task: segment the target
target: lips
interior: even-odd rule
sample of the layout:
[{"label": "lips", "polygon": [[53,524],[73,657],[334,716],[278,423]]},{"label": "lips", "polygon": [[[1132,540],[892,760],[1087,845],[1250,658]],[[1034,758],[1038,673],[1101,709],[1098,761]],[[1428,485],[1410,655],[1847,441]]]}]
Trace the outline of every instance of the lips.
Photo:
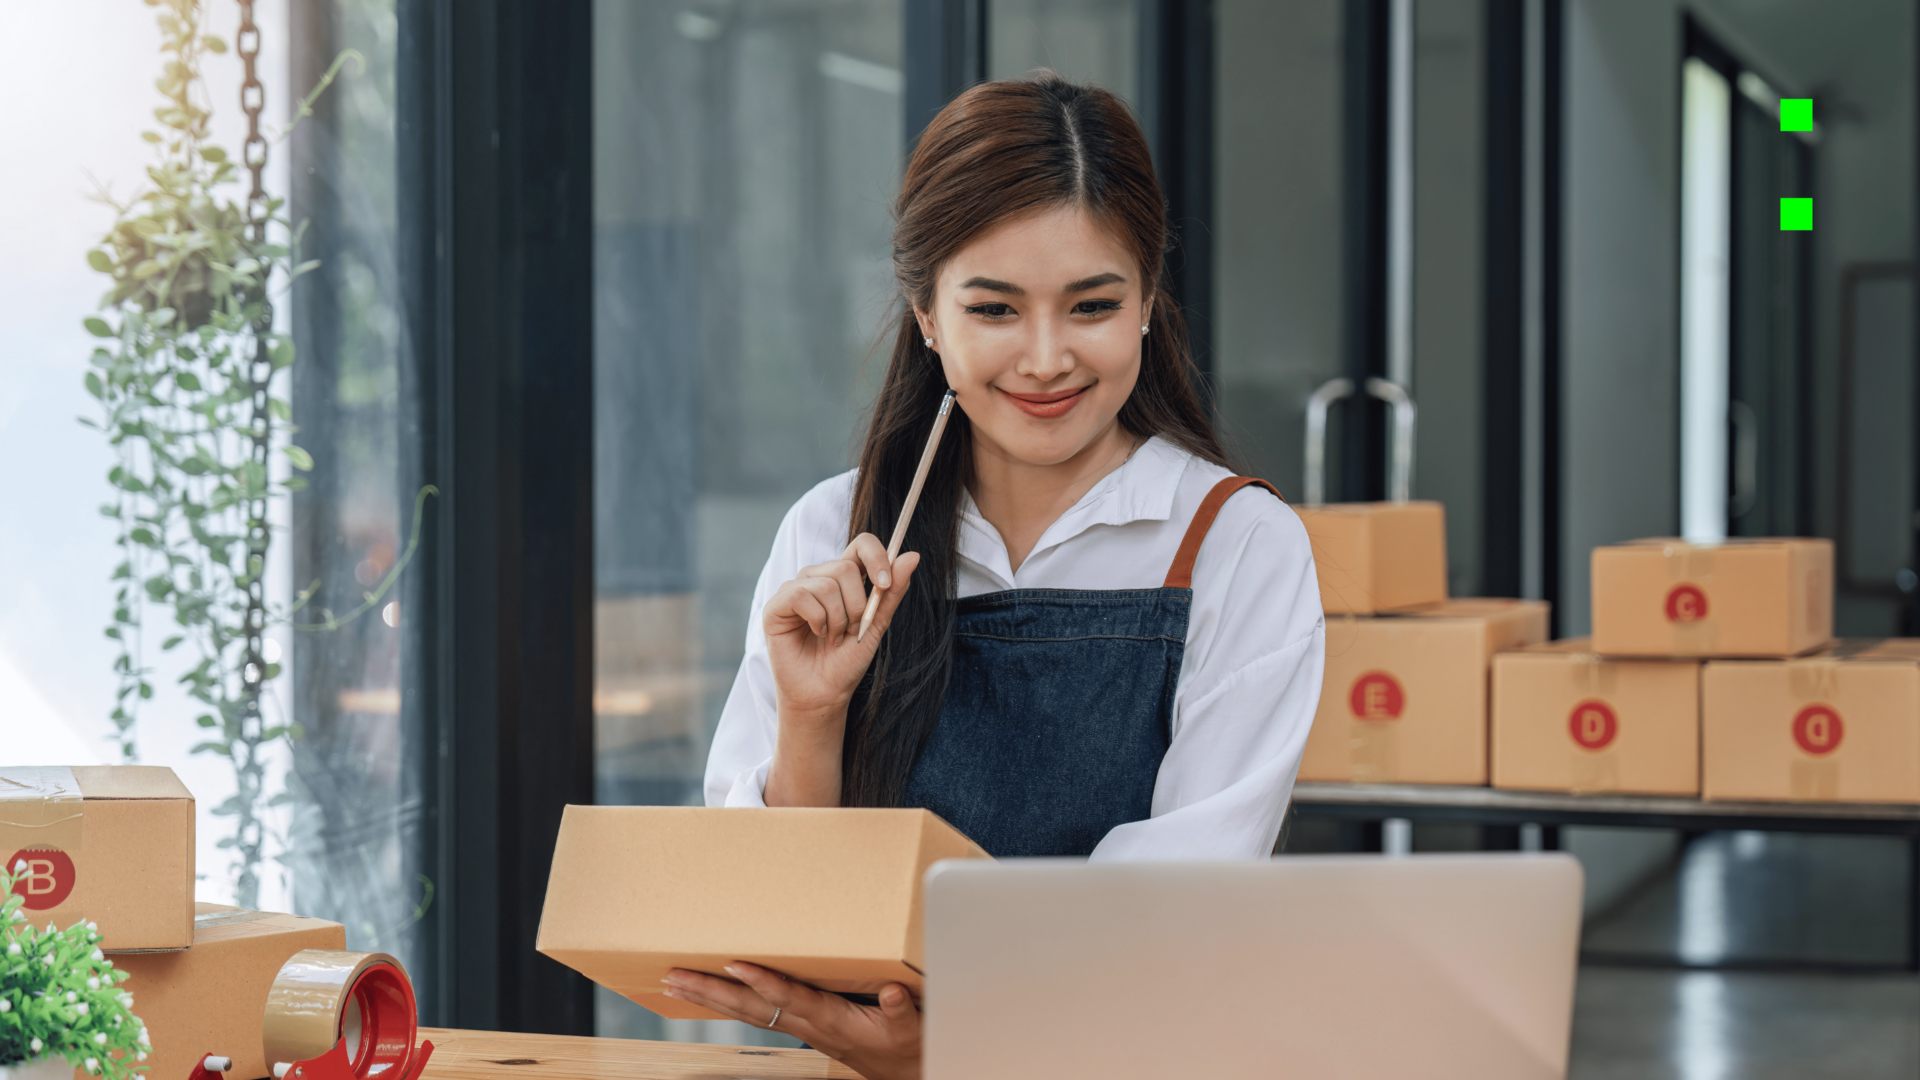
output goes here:
[{"label": "lips", "polygon": [[1083,386],[1073,389],[1047,393],[1031,394],[1014,393],[1000,390],[1017,408],[1031,416],[1046,419],[1063,416],[1079,402],[1090,386]]}]

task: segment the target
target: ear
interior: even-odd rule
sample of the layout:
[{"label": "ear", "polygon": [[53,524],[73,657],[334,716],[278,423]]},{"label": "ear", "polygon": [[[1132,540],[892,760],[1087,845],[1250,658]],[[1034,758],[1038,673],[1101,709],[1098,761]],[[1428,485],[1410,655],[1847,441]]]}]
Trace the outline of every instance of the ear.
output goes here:
[{"label": "ear", "polygon": [[930,313],[915,306],[913,311],[922,338],[934,338],[936,329],[933,317]]}]

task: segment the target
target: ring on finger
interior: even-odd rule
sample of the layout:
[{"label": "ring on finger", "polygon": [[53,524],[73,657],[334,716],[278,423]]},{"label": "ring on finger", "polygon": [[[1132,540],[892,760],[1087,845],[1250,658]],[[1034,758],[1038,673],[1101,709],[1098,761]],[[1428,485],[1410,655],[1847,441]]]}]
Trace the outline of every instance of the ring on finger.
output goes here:
[{"label": "ring on finger", "polygon": [[783,1010],[780,1006],[776,1006],[775,1011],[771,1019],[766,1023],[765,1028],[769,1030],[773,1030],[781,1017]]}]

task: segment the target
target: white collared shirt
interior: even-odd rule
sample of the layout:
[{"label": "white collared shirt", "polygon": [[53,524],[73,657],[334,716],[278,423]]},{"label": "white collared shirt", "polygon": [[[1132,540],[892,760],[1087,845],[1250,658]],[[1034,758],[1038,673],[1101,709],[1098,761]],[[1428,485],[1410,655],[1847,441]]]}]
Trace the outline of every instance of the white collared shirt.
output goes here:
[{"label": "white collared shirt", "polygon": [[[1248,487],[1225,502],[1195,561],[1188,635],[1173,707],[1171,742],[1156,778],[1149,819],[1116,826],[1095,849],[1093,859],[1177,859],[1266,858],[1274,847],[1320,695],[1325,646],[1324,625],[1308,537],[1294,511],[1265,491]],[[1185,532],[1206,493],[1229,472],[1154,437],[1049,527],[1016,572],[1000,534],[966,497],[959,534],[958,596],[1021,588],[1112,590],[1161,587]],[[856,473],[850,471],[821,483],[796,502],[782,523],[754,593],[744,659],[717,728],[705,775],[705,799],[710,806],[762,806],[777,728],[775,689],[760,613],[773,593],[805,567],[839,558],[844,549]]]}]

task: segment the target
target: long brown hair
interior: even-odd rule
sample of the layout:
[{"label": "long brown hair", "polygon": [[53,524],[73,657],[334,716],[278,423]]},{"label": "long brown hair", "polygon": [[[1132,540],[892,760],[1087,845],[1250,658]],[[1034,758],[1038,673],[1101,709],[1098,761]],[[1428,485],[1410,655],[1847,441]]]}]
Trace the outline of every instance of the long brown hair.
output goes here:
[{"label": "long brown hair", "polygon": [[[1225,465],[1225,456],[1194,388],[1197,378],[1178,306],[1166,295],[1164,258],[1170,244],[1167,214],[1143,133],[1120,99],[1103,89],[1073,84],[1045,70],[1026,78],[978,84],[949,103],[926,128],[908,165],[895,212],[893,264],[903,300],[890,361],[862,449],[848,532],[890,536],[946,383],[939,358],[923,341],[913,310],[933,308],[936,276],[944,263],[978,236],[1011,219],[1064,206],[1079,206],[1103,223],[1134,256],[1143,274],[1143,296],[1156,299],[1136,386],[1118,414],[1124,429],[1138,437],[1159,436],[1199,457]],[[902,548],[921,553],[920,568],[850,706],[843,750],[842,806],[899,806],[913,766],[938,720],[952,665],[955,629],[959,506],[972,469],[971,424],[956,407]]]}]

